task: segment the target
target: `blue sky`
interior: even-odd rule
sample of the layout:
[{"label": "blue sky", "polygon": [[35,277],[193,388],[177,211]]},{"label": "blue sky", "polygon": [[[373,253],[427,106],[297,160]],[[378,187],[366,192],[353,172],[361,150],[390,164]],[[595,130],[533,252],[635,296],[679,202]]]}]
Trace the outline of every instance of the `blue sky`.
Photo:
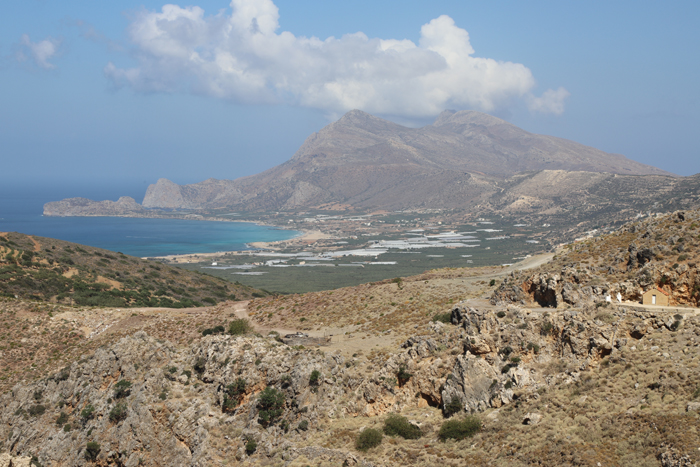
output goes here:
[{"label": "blue sky", "polygon": [[699,103],[700,2],[593,1],[589,2],[521,1],[376,1],[332,2],[317,0],[203,0],[169,6],[157,1],[39,0],[6,0],[0,20],[0,183],[28,180],[78,182],[87,180],[145,186],[163,176],[179,183],[193,183],[210,177],[231,179],[259,172],[289,159],[306,137],[353,107],[414,126],[430,123],[441,109],[473,109],[492,113],[529,131],[567,138],[686,176],[700,172]]}]

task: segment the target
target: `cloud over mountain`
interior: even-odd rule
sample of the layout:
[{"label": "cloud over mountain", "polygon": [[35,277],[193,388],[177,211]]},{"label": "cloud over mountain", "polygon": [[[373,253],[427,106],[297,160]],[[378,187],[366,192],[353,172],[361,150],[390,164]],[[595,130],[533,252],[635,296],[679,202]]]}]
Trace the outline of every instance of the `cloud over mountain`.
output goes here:
[{"label": "cloud over mountain", "polygon": [[561,114],[568,92],[564,89],[548,90],[540,98],[531,93],[536,84],[530,70],[522,64],[477,57],[470,43],[468,32],[456,26],[451,17],[443,15],[422,26],[418,45],[409,40],[369,38],[362,32],[324,39],[298,36],[286,31],[279,32],[279,10],[271,0],[231,0],[231,10],[207,16],[202,8],[165,5],[160,12],[143,11],[135,16],[128,30],[136,66],[132,68],[120,68],[109,62],[104,73],[118,86],[129,86],[140,92],[189,92],[245,103],[281,103],[321,109],[330,114],[339,114],[355,108],[374,113],[421,117],[435,115],[445,108],[469,108],[492,112],[521,100],[533,111]]}]

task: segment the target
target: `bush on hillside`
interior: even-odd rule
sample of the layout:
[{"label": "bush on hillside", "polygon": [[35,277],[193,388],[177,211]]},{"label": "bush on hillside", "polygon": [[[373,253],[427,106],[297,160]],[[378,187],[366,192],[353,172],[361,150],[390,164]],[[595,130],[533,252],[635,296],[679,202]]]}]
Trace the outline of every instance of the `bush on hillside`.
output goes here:
[{"label": "bush on hillside", "polygon": [[449,403],[445,404],[443,410],[445,417],[450,417],[455,414],[461,412],[463,409],[463,405],[460,399],[455,397],[456,398],[451,399]]},{"label": "bush on hillside", "polygon": [[85,459],[89,461],[95,461],[101,449],[100,445],[98,443],[94,442],[88,442],[86,446],[85,453]]},{"label": "bush on hillside", "polygon": [[397,414],[391,414],[385,419],[383,431],[387,436],[400,436],[405,439],[419,439],[422,435],[420,428],[410,423],[407,418]]},{"label": "bush on hillside", "polygon": [[266,427],[275,423],[281,416],[284,410],[285,398],[284,394],[273,388],[268,386],[260,395],[257,406],[259,410],[259,423]]},{"label": "bush on hillside", "polygon": [[121,380],[115,384],[114,389],[114,398],[117,399],[123,398],[129,395],[132,384],[129,380]]},{"label": "bush on hillside", "polygon": [[118,404],[112,408],[109,414],[109,420],[115,423],[122,421],[127,417],[127,409],[126,404],[122,402]]},{"label": "bush on hillside", "polygon": [[242,335],[246,334],[251,331],[251,327],[249,321],[246,319],[237,319],[232,321],[229,325],[228,332],[231,335]]},{"label": "bush on hillside", "polygon": [[379,430],[368,428],[361,432],[356,441],[356,448],[360,451],[364,452],[381,444],[383,436]]},{"label": "bush on hillside", "polygon": [[438,438],[443,442],[449,439],[461,440],[472,436],[481,430],[482,426],[481,421],[476,417],[471,415],[461,420],[449,420],[443,423],[439,431]]}]

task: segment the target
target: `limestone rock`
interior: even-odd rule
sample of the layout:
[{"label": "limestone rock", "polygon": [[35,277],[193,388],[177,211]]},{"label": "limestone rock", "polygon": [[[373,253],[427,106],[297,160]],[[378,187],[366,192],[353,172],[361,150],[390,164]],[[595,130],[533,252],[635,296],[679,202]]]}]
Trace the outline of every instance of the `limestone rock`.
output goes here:
[{"label": "limestone rock", "polygon": [[540,422],[542,418],[542,414],[532,413],[528,413],[524,416],[522,424],[527,425],[536,425]]}]

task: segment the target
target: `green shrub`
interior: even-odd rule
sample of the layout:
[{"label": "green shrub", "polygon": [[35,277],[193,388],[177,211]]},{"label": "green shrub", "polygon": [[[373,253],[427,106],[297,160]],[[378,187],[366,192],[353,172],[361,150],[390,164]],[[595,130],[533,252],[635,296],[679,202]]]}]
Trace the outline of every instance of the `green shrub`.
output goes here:
[{"label": "green shrub", "polygon": [[246,442],[245,446],[246,454],[250,456],[251,455],[256,451],[257,447],[257,443],[254,439],[250,439]]},{"label": "green shrub", "polygon": [[493,287],[494,285],[495,287],[496,281],[495,279],[491,279],[489,283],[489,286]]},{"label": "green shrub", "polygon": [[88,404],[81,412],[81,417],[83,421],[84,422],[85,422],[93,418],[95,409],[91,404]]},{"label": "green shrub", "polygon": [[129,395],[132,384],[129,380],[121,380],[115,384],[114,389],[114,398],[117,399],[123,398]]},{"label": "green shrub", "polygon": [[412,374],[408,373],[406,369],[405,365],[401,365],[397,374],[397,379],[400,386],[403,386],[412,376]]},{"label": "green shrub", "polygon": [[46,406],[39,404],[31,406],[28,410],[28,413],[33,416],[40,416],[44,414],[46,410]]},{"label": "green shrub", "polygon": [[100,445],[98,443],[94,442],[88,442],[86,446],[85,453],[85,459],[89,461],[95,461],[101,449]]},{"label": "green shrub", "polygon": [[122,402],[123,403],[119,403],[112,408],[109,414],[109,420],[115,423],[122,421],[126,418],[127,414],[127,409],[126,404]]},{"label": "green shrub", "polygon": [[506,312],[504,311],[498,311],[496,314],[498,318],[502,318],[506,316]]},{"label": "green shrub", "polygon": [[72,429],[72,425],[70,424],[66,424],[65,426],[64,424],[63,431],[66,432],[70,432]]},{"label": "green shrub", "polygon": [[314,386],[318,386],[320,383],[320,379],[321,375],[320,371],[317,370],[313,370],[310,376],[309,381],[309,385]]},{"label": "green shrub", "polygon": [[275,423],[277,419],[279,419],[283,413],[285,401],[285,395],[274,388],[268,386],[260,395],[257,405],[259,410],[259,423],[266,427]]},{"label": "green shrub", "polygon": [[238,378],[234,383],[227,385],[224,391],[225,392],[224,399],[222,405],[222,411],[226,412],[230,412],[238,406],[242,397],[245,392],[246,382],[243,378]]},{"label": "green shrub", "polygon": [[554,333],[554,326],[551,322],[547,321],[546,321],[542,324],[541,329],[542,336],[543,335],[549,335]]},{"label": "green shrub", "polygon": [[237,319],[232,321],[229,325],[228,332],[231,335],[243,335],[248,333],[251,331],[251,327],[247,319]]},{"label": "green shrub", "polygon": [[65,424],[68,420],[68,416],[64,411],[60,412],[59,416],[56,421],[56,425],[60,426]]},{"label": "green shrub", "polygon": [[225,330],[224,326],[220,325],[219,325],[212,328],[208,328],[203,330],[202,332],[202,336],[205,336],[215,334],[222,334],[226,331]]},{"label": "green shrub", "polygon": [[539,353],[540,347],[539,345],[531,342],[529,344],[528,342],[527,348],[528,350],[532,350],[535,354]]},{"label": "green shrub", "polygon": [[299,422],[298,429],[302,431],[307,431],[309,426],[309,424],[308,420],[303,420]]},{"label": "green shrub", "polygon": [[64,367],[62,370],[53,377],[54,381],[58,382],[67,380],[69,378],[70,374],[70,367]]},{"label": "green shrub", "polygon": [[360,433],[356,441],[356,448],[360,451],[364,452],[381,444],[383,436],[380,431],[372,428],[367,428]]},{"label": "green shrub", "polygon": [[462,420],[449,420],[443,423],[439,431],[438,438],[443,442],[449,439],[461,440],[472,436],[481,430],[481,422],[477,417],[469,415]]},{"label": "green shrub", "polygon": [[513,349],[509,346],[507,346],[500,349],[499,349],[498,353],[503,357],[508,357],[513,351]]},{"label": "green shrub", "polygon": [[445,416],[449,418],[453,415],[462,411],[463,409],[463,405],[460,399],[455,397],[448,403],[444,405],[443,411]]},{"label": "green shrub", "polygon": [[445,313],[439,313],[435,315],[434,316],[432,320],[432,321],[436,322],[440,322],[448,324],[451,324],[451,312],[447,312]]},{"label": "green shrub", "polygon": [[391,414],[385,419],[383,431],[387,436],[400,436],[406,439],[419,439],[422,435],[420,428],[410,423],[407,418],[397,414]]},{"label": "green shrub", "polygon": [[203,357],[198,357],[193,366],[193,368],[197,373],[201,375],[205,371],[206,367],[206,359]]}]

